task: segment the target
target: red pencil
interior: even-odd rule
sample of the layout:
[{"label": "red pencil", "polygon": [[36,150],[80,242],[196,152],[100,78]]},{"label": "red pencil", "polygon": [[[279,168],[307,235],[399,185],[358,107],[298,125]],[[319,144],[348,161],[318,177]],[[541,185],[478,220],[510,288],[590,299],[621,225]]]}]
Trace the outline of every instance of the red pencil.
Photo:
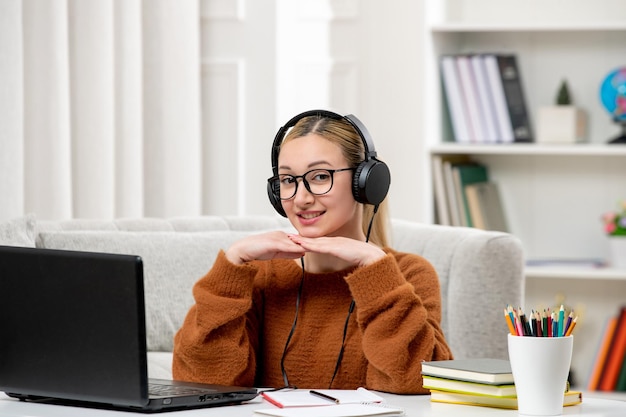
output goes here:
[{"label": "red pencil", "polygon": [[548,337],[552,337],[552,325],[553,315],[554,314],[550,313],[550,309],[548,307],[547,314],[547,329],[548,327],[547,333]]}]

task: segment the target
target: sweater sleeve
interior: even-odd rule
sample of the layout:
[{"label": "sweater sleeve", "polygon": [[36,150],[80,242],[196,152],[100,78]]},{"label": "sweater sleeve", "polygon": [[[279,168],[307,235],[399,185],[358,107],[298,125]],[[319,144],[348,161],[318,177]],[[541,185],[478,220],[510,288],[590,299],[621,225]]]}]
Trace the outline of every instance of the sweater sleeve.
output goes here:
[{"label": "sweater sleeve", "polygon": [[193,292],[195,303],[190,309],[181,327],[175,336],[174,343],[172,371],[175,379],[196,382],[233,385],[254,386],[256,363],[255,353],[258,342],[258,319],[252,308],[256,268],[250,264],[242,265],[235,265],[228,261],[224,252],[220,251],[211,270],[194,285]]},{"label": "sweater sleeve", "polygon": [[363,336],[363,350],[368,362],[366,381],[369,389],[399,393],[429,393],[422,386],[421,361],[452,359],[452,354],[446,342],[440,325],[441,319],[441,297],[438,277],[432,265],[417,255],[400,253],[389,250],[387,256],[374,264],[358,270],[346,278],[357,306],[357,320]]}]

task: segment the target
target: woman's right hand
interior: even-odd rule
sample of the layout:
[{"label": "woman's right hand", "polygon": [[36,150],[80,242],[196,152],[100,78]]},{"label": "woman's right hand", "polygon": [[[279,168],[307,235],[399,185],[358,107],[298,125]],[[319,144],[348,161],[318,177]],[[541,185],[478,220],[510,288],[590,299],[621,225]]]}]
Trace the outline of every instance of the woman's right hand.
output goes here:
[{"label": "woman's right hand", "polygon": [[239,240],[231,245],[225,253],[228,260],[234,264],[239,265],[250,261],[257,260],[286,259],[297,259],[304,256],[305,250],[299,245],[292,241],[287,233],[280,231],[274,231],[265,233],[251,235]]}]

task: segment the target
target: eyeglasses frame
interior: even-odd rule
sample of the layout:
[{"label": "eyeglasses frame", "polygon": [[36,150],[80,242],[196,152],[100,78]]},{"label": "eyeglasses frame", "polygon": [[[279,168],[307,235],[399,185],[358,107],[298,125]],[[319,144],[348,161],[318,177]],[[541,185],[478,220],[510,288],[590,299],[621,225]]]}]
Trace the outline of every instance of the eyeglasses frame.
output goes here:
[{"label": "eyeglasses frame", "polygon": [[[295,197],[297,193],[299,184],[298,179],[301,178],[304,185],[307,191],[313,195],[324,195],[330,192],[334,184],[334,174],[337,172],[348,171],[352,171],[356,169],[352,167],[337,169],[315,168],[308,171],[301,175],[281,174],[276,175],[271,177],[267,180],[270,184],[275,193],[279,199],[284,201],[289,200]],[[310,173],[315,171],[325,171],[329,173],[331,178],[331,184],[328,190],[323,193],[316,193],[312,191],[308,182],[305,177]],[[285,175],[292,177],[295,181],[295,186],[293,195],[287,198],[280,197],[280,182],[278,182],[278,190],[275,189],[273,182],[279,180],[281,176]]]}]

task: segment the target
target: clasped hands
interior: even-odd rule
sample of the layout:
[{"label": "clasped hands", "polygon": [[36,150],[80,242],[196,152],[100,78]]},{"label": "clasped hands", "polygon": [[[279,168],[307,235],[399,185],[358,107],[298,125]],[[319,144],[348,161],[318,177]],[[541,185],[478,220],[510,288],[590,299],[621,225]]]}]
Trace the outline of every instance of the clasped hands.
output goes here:
[{"label": "clasped hands", "polygon": [[303,257],[308,252],[331,255],[342,260],[352,266],[363,266],[371,264],[385,256],[385,252],[379,247],[370,243],[346,237],[331,237],[327,236],[311,238],[280,231],[274,231],[265,233],[248,236],[234,243],[226,252],[227,259],[235,264],[241,264],[255,260],[288,259],[297,259]]}]

